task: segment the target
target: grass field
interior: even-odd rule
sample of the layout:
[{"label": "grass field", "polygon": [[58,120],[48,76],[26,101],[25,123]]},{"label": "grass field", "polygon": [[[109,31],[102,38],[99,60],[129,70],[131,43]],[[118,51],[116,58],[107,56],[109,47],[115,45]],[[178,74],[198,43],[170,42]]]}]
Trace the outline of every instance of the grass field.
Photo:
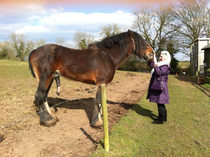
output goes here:
[{"label": "grass field", "polygon": [[[101,157],[105,156],[110,157],[120,156],[129,157],[155,157],[159,156],[176,157],[185,156],[202,157],[210,157],[210,97],[197,88],[191,83],[192,79],[188,76],[178,76],[180,77],[170,76],[169,79],[169,83],[170,105],[167,105],[168,115],[168,121],[163,125],[155,125],[151,123],[157,114],[157,108],[155,103],[149,103],[146,99],[146,92],[142,99],[134,105],[134,107],[127,112],[127,115],[122,117],[119,122],[114,126],[110,132],[110,150],[107,154],[103,148],[103,140],[98,146],[98,148],[92,156],[95,157]],[[0,60],[0,82],[1,80],[0,89],[0,104],[2,116],[8,116],[7,121],[0,119],[1,126],[14,121],[34,112],[31,108],[32,100],[34,97],[35,90],[37,86],[37,82],[33,79],[28,68],[28,62]],[[63,80],[63,88],[69,88],[69,83],[73,89],[74,88],[73,84],[68,80],[68,84]],[[209,83],[202,86],[208,89],[210,88]],[[10,106],[18,104],[11,110],[9,110]],[[30,88],[25,88],[26,84],[31,84]],[[26,125],[16,125],[20,129]],[[12,132],[12,128],[8,130]],[[29,97],[26,100],[25,97]]]},{"label": "grass field", "polygon": [[199,157],[210,157],[210,97],[194,86],[190,81],[190,76],[179,76],[181,77],[169,76],[169,83],[170,105],[166,105],[168,112],[168,121],[162,125],[157,125],[151,123],[157,114],[157,109],[156,104],[148,102],[146,99],[146,92],[144,97],[127,113],[127,115],[121,118],[119,123],[114,126],[110,133],[110,150],[107,154],[102,147],[103,141],[101,143],[98,148],[92,156],[92,157],[105,156],[110,157],[114,156],[134,157],[138,156],[143,157],[175,157],[184,157],[188,156]]},{"label": "grass field", "polygon": [[206,83],[201,86],[208,90],[210,91],[210,84]]}]

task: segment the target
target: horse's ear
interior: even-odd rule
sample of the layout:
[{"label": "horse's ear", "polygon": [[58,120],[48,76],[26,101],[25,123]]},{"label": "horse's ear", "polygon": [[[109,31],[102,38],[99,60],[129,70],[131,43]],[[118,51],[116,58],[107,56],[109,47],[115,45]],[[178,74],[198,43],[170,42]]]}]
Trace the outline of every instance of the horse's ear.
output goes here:
[{"label": "horse's ear", "polygon": [[133,37],[133,32],[129,29],[128,28],[128,33],[130,37]]}]

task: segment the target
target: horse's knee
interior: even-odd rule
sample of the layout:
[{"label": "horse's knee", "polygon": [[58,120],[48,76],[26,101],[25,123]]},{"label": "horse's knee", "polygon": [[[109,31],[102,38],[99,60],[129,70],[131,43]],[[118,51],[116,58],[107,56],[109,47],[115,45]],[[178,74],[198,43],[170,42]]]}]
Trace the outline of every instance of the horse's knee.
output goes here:
[{"label": "horse's knee", "polygon": [[45,93],[37,90],[35,96],[35,97],[39,104],[44,103]]},{"label": "horse's knee", "polygon": [[38,103],[38,92],[36,92],[35,95],[35,99]]}]

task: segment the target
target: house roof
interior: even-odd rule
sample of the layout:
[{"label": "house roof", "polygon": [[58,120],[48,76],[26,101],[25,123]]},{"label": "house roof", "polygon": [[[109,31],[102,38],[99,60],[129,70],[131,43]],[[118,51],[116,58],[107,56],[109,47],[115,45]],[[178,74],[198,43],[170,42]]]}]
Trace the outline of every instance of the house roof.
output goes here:
[{"label": "house roof", "polygon": [[197,41],[210,41],[210,38],[198,38],[194,40],[193,43]]},{"label": "house roof", "polygon": [[202,48],[202,50],[210,49],[210,44],[208,44],[208,45]]}]

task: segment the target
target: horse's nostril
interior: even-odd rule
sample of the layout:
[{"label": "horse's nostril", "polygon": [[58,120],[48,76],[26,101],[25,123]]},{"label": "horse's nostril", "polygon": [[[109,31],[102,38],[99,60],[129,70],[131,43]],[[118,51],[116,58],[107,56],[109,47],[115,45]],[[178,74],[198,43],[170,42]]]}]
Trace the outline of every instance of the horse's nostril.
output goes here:
[{"label": "horse's nostril", "polygon": [[153,56],[150,52],[149,54],[149,57],[152,58],[153,58]]}]

